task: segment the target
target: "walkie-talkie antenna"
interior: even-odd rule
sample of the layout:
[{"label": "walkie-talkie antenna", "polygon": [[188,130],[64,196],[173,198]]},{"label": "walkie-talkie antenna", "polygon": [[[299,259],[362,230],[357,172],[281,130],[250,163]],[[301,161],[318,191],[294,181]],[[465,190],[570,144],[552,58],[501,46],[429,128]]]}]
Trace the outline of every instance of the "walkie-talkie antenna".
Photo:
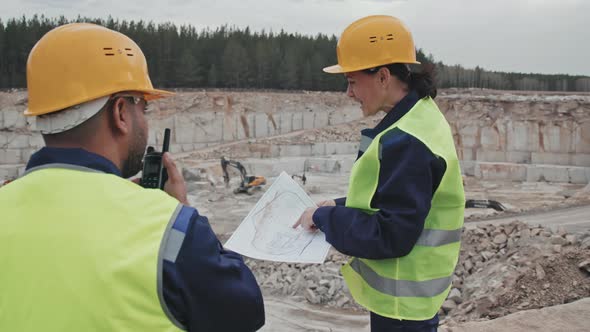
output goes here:
[{"label": "walkie-talkie antenna", "polygon": [[170,134],[171,130],[169,128],[165,128],[164,135],[162,150],[161,155],[161,162],[159,179],[159,183],[158,187],[161,189],[164,189],[165,182],[166,182],[168,178],[168,174],[163,162],[163,154],[169,151],[170,138]]},{"label": "walkie-talkie antenna", "polygon": [[166,128],[164,132],[164,137],[163,141],[162,154],[169,151],[170,135],[171,130],[168,128]]}]

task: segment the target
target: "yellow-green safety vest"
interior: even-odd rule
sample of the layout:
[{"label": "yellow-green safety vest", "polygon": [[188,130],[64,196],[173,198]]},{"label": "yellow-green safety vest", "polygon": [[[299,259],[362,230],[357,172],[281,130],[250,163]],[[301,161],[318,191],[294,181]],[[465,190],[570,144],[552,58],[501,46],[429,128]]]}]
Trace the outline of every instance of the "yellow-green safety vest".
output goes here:
[{"label": "yellow-green safety vest", "polygon": [[355,163],[352,168],[346,206],[363,210],[367,213],[373,214],[379,211],[370,206],[373,197],[378,186],[381,151],[380,138],[394,128],[398,128],[424,143],[436,156],[443,158],[446,163],[446,170],[438,187],[433,196],[430,210],[426,218],[424,228],[416,244],[408,255],[403,257],[377,260],[354,258],[342,268],[342,273],[353,297],[360,305],[381,316],[406,320],[426,320],[432,318],[438,311],[449,292],[455,267],[459,257],[465,199],[460,168],[450,127],[431,97],[420,99],[411,110],[400,119],[369,142],[361,142],[367,147],[364,153]]},{"label": "yellow-green safety vest", "polygon": [[163,298],[162,273],[162,260],[178,245],[171,236],[171,226],[182,206],[176,200],[159,190],[146,190],[123,178],[82,167],[59,164],[51,164],[34,169],[24,176],[0,189],[0,292],[0,331],[179,331],[184,327],[169,313]]}]

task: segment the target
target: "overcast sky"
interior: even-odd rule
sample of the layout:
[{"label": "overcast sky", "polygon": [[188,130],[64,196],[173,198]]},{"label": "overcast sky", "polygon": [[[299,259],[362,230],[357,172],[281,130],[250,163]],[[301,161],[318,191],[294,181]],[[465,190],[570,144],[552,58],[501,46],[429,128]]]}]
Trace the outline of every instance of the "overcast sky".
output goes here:
[{"label": "overcast sky", "polygon": [[9,18],[25,15],[42,14],[49,17],[65,16],[72,19],[78,15],[96,18],[105,18],[111,15],[115,18],[164,22],[169,21],[179,24],[190,24],[198,28],[215,27],[226,24],[260,30],[286,31],[314,35],[318,33],[339,35],[346,26],[361,17],[374,14],[385,14],[399,17],[411,28],[417,47],[421,48],[446,64],[460,64],[466,67],[480,66],[488,70],[583,75],[590,75],[590,0],[241,0],[0,0],[0,18],[4,21]]}]

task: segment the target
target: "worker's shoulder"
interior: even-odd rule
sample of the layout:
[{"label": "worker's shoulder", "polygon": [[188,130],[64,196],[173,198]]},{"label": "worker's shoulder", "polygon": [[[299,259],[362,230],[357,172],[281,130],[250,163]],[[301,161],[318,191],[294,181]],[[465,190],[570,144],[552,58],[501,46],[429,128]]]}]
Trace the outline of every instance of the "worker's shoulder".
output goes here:
[{"label": "worker's shoulder", "polygon": [[409,133],[398,127],[396,127],[386,131],[381,137],[379,141],[383,148],[396,148],[396,149],[404,147],[424,146],[426,145],[413,135]]}]

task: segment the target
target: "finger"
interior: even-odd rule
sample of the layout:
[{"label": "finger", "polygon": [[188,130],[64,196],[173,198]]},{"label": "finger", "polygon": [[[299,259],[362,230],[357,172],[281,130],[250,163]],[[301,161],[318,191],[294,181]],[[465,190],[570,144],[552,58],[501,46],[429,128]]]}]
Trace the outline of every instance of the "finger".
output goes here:
[{"label": "finger", "polygon": [[326,201],[322,201],[317,204],[319,207],[328,206],[335,206],[335,201],[333,200],[324,200]]},{"label": "finger", "polygon": [[135,178],[133,179],[129,180],[139,185],[140,184],[141,178]]},{"label": "finger", "polygon": [[170,153],[166,152],[163,156],[164,165],[167,171],[168,175],[168,181],[173,182],[178,182],[183,181],[183,179],[182,175],[179,171],[174,160],[170,154]]},{"label": "finger", "polygon": [[300,217],[297,221],[292,227],[292,228],[296,229],[297,227],[301,225],[302,221],[302,217]]}]

